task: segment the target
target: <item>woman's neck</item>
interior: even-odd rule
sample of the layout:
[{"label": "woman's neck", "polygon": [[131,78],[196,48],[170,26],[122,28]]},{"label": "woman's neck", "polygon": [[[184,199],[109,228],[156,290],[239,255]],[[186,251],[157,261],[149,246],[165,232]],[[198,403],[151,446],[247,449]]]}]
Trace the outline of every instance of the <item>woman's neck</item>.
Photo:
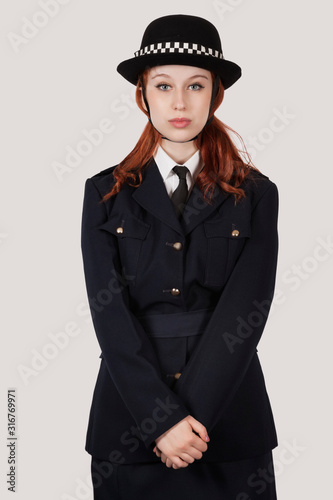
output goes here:
[{"label": "woman's neck", "polygon": [[185,163],[188,159],[192,157],[193,155],[198,149],[194,144],[194,141],[186,143],[177,143],[169,141],[162,139],[161,146],[163,149],[176,163],[181,165]]}]

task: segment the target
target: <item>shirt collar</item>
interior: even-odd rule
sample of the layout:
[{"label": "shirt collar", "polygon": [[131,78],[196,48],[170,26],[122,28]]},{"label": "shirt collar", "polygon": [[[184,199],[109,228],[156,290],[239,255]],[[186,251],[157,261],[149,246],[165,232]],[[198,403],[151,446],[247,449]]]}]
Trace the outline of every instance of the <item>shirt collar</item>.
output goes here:
[{"label": "shirt collar", "polygon": [[[162,177],[164,181],[171,175],[173,175],[172,169],[177,163],[167,154],[163,148],[159,145],[154,155],[154,159],[158,167]],[[199,150],[197,150],[183,165],[187,167],[189,170],[193,179],[194,183],[199,173],[202,169],[204,164]]]}]

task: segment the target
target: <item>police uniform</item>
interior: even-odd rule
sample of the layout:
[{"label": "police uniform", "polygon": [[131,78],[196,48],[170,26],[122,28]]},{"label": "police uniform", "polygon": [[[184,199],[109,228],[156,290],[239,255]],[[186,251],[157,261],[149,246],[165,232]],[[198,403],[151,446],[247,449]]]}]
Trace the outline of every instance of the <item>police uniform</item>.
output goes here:
[{"label": "police uniform", "polygon": [[[171,189],[164,169],[175,163],[161,148],[142,168],[143,180],[139,188],[124,183],[120,192],[105,202],[100,200],[114,185],[113,166],[86,179],[82,218],[82,251],[87,291],[94,327],[101,350],[101,362],[92,401],[86,440],[86,450],[92,457],[91,468],[95,499],[144,499],[243,500],[255,498],[272,500],[276,498],[272,449],[278,445],[273,417],[257,352],[257,346],[265,326],[274,292],[278,247],[277,221],[278,213],[278,191],[276,185],[266,176],[252,169],[241,184],[246,196],[235,205],[233,195],[215,186],[211,204],[207,203],[194,179],[202,167],[200,153],[189,160],[189,195],[182,218],[178,218],[170,199]],[[188,415],[192,415],[206,427],[210,440],[202,458],[182,469],[169,469],[153,451],[155,439]]]}]

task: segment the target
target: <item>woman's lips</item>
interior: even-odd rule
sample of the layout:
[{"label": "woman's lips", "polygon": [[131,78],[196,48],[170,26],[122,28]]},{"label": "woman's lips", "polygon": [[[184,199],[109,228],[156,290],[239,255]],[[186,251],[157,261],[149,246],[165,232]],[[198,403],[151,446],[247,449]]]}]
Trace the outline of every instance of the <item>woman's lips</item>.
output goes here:
[{"label": "woman's lips", "polygon": [[183,128],[187,126],[191,123],[191,120],[183,118],[179,119],[175,118],[177,119],[169,120],[169,121],[171,124],[177,128]]}]

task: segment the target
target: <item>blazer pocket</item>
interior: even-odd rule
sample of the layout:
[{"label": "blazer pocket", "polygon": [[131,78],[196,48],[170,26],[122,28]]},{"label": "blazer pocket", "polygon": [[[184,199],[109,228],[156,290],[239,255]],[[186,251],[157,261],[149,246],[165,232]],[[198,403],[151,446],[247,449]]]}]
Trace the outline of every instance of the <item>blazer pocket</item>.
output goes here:
[{"label": "blazer pocket", "polygon": [[251,235],[251,228],[250,221],[245,220],[233,221],[223,219],[218,220],[204,221],[204,227],[205,233],[207,240],[207,253],[205,275],[205,280],[203,284],[213,286],[223,286],[226,282],[241,252],[246,241]]},{"label": "blazer pocket", "polygon": [[150,229],[150,225],[145,223],[140,219],[129,212],[122,213],[111,215],[106,222],[99,226],[99,229],[107,231],[117,238],[122,275],[134,286],[142,245]]}]

